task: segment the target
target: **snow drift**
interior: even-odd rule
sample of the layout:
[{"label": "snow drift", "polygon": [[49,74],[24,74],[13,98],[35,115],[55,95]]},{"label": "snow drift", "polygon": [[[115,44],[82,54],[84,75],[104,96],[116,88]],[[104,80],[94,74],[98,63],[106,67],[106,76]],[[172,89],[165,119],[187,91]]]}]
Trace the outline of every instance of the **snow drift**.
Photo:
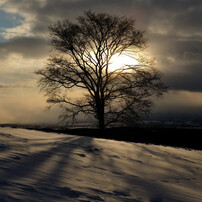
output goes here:
[{"label": "snow drift", "polygon": [[176,148],[160,146],[131,143],[126,142],[85,137],[53,133],[49,133],[23,129],[0,128],[0,201],[110,201],[129,201],[133,202],[140,201],[186,201],[197,202],[202,201],[202,151],[188,150]]}]

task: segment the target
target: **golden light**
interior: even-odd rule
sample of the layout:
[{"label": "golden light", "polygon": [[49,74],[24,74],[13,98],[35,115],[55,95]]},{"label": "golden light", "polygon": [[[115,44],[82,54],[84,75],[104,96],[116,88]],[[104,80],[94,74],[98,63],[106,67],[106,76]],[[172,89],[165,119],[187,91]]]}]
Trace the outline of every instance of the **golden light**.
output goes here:
[{"label": "golden light", "polygon": [[118,54],[117,54],[113,56],[110,61],[109,70],[112,71],[123,68],[127,68],[127,65],[137,65],[139,64],[138,60],[134,57],[127,55],[124,54],[119,56]]}]

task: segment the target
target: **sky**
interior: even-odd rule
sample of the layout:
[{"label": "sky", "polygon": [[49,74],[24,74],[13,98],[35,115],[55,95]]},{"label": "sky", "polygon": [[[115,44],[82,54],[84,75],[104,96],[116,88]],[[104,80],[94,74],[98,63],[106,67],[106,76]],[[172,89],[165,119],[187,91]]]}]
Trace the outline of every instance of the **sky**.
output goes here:
[{"label": "sky", "polygon": [[202,16],[202,0],[108,0],[0,0],[0,123],[53,123],[57,121],[57,117],[59,113],[58,109],[54,108],[50,111],[47,111],[46,97],[37,86],[37,82],[38,76],[33,72],[43,67],[50,53],[49,40],[50,40],[48,26],[58,21],[66,18],[72,21],[78,16],[82,15],[84,10],[91,10],[95,12],[105,12],[113,15],[133,17],[136,19],[136,25],[138,29],[145,30],[146,37],[148,38],[148,49],[152,57],[155,58],[157,67],[163,74],[163,80],[169,87],[169,91],[161,99],[155,100],[155,106],[151,118],[156,120],[177,121],[198,121],[202,120],[202,26],[201,22]]}]

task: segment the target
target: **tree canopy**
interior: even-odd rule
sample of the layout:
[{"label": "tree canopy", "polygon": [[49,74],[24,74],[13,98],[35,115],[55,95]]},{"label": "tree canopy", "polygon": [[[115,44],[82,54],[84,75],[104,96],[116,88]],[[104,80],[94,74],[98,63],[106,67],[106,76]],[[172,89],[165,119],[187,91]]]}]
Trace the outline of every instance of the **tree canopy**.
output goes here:
[{"label": "tree canopy", "polygon": [[[160,96],[167,90],[161,79],[161,75],[159,71],[151,65],[151,63],[138,55],[146,46],[147,41],[144,36],[144,32],[135,28],[135,21],[133,18],[113,16],[108,14],[102,13],[97,14],[90,11],[86,11],[83,16],[78,17],[76,23],[70,21],[66,19],[58,22],[50,27],[51,37],[51,45],[54,52],[51,54],[45,67],[37,71],[40,76],[39,84],[41,89],[47,93],[49,103],[58,104],[63,108],[63,112],[60,117],[66,120],[73,120],[81,113],[92,115],[98,120],[99,128],[102,129],[114,123],[133,123],[140,119],[142,115],[149,112],[152,106],[152,98],[156,96]],[[118,68],[110,69],[114,57],[118,58],[122,55],[126,55],[138,62],[131,64],[121,64]],[[70,94],[70,89],[80,89],[80,96],[75,97]]]}]

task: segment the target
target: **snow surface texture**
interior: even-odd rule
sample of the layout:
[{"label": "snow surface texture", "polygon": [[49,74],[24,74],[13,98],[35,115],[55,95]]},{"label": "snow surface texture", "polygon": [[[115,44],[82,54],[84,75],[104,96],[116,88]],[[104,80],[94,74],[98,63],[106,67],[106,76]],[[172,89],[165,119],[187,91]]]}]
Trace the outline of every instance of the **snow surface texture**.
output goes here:
[{"label": "snow surface texture", "polygon": [[167,201],[181,201],[186,202],[202,201],[202,151],[188,150],[160,146],[130,143],[125,142],[84,137],[52,133],[48,133],[31,130],[4,128],[0,128],[0,201],[105,201],[129,201],[133,202],[142,201],[154,202]]}]

